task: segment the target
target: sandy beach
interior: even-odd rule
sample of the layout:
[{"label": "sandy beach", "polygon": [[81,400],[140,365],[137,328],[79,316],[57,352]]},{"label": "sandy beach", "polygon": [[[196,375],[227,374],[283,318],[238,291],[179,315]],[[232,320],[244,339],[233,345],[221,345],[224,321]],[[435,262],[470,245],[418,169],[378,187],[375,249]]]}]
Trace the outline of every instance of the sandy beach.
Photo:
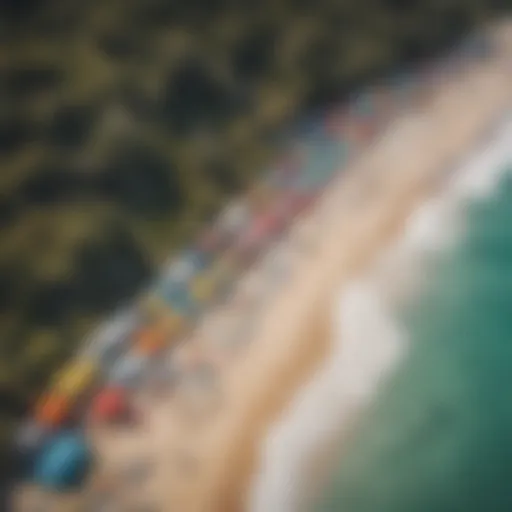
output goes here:
[{"label": "sandy beach", "polygon": [[[340,211],[339,222],[334,222],[321,233],[315,229],[319,242],[314,255],[302,262],[297,274],[301,276],[278,297],[261,324],[255,341],[244,358],[233,367],[226,378],[225,392],[228,404],[205,428],[205,433],[190,432],[184,438],[193,447],[201,446],[201,472],[178,494],[169,489],[171,501],[179,510],[202,511],[242,511],[252,476],[258,469],[258,448],[267,428],[289,401],[298,385],[311,374],[327,354],[331,337],[331,307],[333,298],[346,281],[364,267],[385,243],[398,234],[412,208],[442,184],[441,173],[454,164],[456,159],[469,150],[476,139],[509,101],[508,80],[502,64],[489,63],[473,70],[459,82],[445,86],[428,111],[412,114],[413,118],[401,120],[405,125],[400,144],[384,139],[354,165],[342,188],[333,190]],[[375,179],[376,173],[380,174],[379,186],[372,188],[373,197],[355,201],[347,201],[366,179]],[[489,101],[477,101],[484,96]]]},{"label": "sandy beach", "polygon": [[[441,85],[429,104],[406,113],[389,127],[381,138],[359,158],[334,182],[313,212],[298,221],[283,245],[305,244],[309,249],[293,257],[293,276],[275,293],[270,295],[246,344],[232,360],[223,362],[219,385],[221,390],[219,406],[203,418],[194,419],[184,415],[178,396],[156,398],[142,391],[138,399],[148,418],[142,428],[129,431],[90,431],[100,457],[99,475],[118,472],[120,467],[128,467],[133,459],[150,459],[151,475],[143,485],[127,485],[115,493],[119,498],[112,510],[129,511],[138,504],[150,504],[158,511],[207,512],[238,512],[247,509],[247,499],[254,476],[261,468],[261,447],[270,426],[279,418],[301,385],[309,379],[328,356],[331,347],[333,302],[344,285],[371,263],[382,248],[401,233],[411,211],[443,185],[446,174],[511,104],[509,57],[512,46],[511,30],[506,26],[500,40],[501,56],[474,64],[463,75]],[[204,341],[197,336],[193,339],[201,351]],[[209,318],[198,331],[207,334]]]},{"label": "sandy beach", "polygon": [[[316,510],[309,500],[318,502],[327,481],[332,484],[332,477],[345,462],[344,454],[352,449],[354,441],[371,421],[368,417],[386,393],[389,383],[409,362],[412,345],[408,326],[404,325],[402,313],[418,300],[435,278],[439,263],[466,237],[468,207],[476,200],[487,198],[494,193],[507,170],[505,165],[511,154],[512,119],[508,113],[453,171],[450,177],[436,193],[412,213],[400,235],[379,253],[371,265],[344,286],[333,303],[332,322],[334,326],[333,346],[319,370],[296,394],[278,421],[271,426],[262,449],[260,468],[251,488],[248,510],[252,512],[275,510],[286,512]],[[352,460],[347,461],[346,470],[350,471]]]}]

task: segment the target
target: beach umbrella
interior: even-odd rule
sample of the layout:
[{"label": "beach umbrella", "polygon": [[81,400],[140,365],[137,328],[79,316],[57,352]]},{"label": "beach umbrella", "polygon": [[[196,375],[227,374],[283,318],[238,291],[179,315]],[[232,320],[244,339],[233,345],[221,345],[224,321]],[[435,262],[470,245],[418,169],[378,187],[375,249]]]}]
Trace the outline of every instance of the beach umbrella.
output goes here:
[{"label": "beach umbrella", "polygon": [[66,432],[55,437],[44,449],[35,463],[34,478],[37,483],[47,489],[58,491],[66,491],[80,486],[84,481],[90,469],[92,462],[92,454],[83,435],[79,433],[71,432]]}]

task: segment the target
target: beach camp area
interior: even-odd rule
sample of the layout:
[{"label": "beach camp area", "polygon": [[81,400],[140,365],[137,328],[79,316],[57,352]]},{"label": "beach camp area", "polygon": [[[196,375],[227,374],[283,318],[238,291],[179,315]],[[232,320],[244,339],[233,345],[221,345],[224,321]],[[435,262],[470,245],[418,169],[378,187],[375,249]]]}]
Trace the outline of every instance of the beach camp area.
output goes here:
[{"label": "beach camp area", "polygon": [[[32,476],[15,491],[13,510],[28,511],[41,504],[47,510],[100,510],[104,504],[121,511],[138,510],[202,512],[235,512],[246,510],[251,481],[260,468],[259,451],[269,427],[328,354],[331,334],[331,304],[342,284],[362,270],[399,233],[411,212],[440,186],[456,163],[492,128],[511,105],[510,66],[512,39],[509,24],[480,36],[467,42],[442,59],[388,83],[377,83],[347,104],[335,106],[310,122],[309,137],[293,139],[288,151],[301,154],[300,164],[280,169],[236,200],[171,262],[141,298],[105,325],[55,379],[20,432],[20,444],[26,452]],[[481,44],[488,50],[482,58]]]}]

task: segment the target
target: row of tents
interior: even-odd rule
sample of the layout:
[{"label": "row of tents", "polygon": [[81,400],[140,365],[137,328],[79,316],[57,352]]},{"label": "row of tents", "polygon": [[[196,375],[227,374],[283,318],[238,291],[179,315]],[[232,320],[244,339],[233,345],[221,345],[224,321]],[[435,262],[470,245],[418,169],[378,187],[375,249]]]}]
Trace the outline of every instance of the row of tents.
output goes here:
[{"label": "row of tents", "polygon": [[448,73],[458,70],[475,57],[486,57],[490,50],[488,39],[480,36],[467,41],[446,58],[414,72],[402,73],[357,94],[346,103],[315,114],[298,125],[291,135],[278,165],[242,197],[237,199],[225,209],[214,223],[197,236],[193,243],[170,262],[138,302],[114,315],[113,319],[91,336],[77,356],[53,380],[49,389],[37,404],[33,418],[20,429],[19,449],[31,462],[31,475],[43,486],[60,489],[81,481],[91,458],[83,432],[80,428],[84,415],[97,421],[107,421],[129,414],[129,395],[131,390],[139,386],[152,367],[157,356],[183,339],[205,312],[228,297],[237,279],[277,241],[281,239],[297,215],[306,211],[343,167],[345,163],[378,133],[384,123],[409,102],[424,84],[438,81]]}]

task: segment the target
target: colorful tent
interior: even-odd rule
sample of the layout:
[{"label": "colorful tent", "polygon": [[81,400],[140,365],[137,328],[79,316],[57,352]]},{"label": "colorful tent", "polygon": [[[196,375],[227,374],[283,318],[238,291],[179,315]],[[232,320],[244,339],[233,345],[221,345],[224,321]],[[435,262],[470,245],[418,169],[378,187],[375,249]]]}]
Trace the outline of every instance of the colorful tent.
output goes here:
[{"label": "colorful tent", "polygon": [[159,286],[155,292],[168,306],[173,311],[178,315],[188,317],[194,317],[197,313],[197,305],[190,293],[190,284],[202,273],[198,272],[192,276],[190,282],[180,285],[173,283],[164,282]]},{"label": "colorful tent", "polygon": [[129,396],[125,388],[118,386],[116,387],[112,386],[104,389],[97,394],[92,403],[90,411],[93,421],[104,422],[114,422],[126,419],[131,411],[131,406]]},{"label": "colorful tent", "polygon": [[56,375],[52,389],[60,395],[75,397],[84,392],[94,381],[98,375],[98,367],[96,361],[83,358],[72,362]]},{"label": "colorful tent", "polygon": [[41,398],[36,405],[35,418],[38,423],[43,426],[49,428],[57,428],[62,426],[70,420],[72,405],[72,403],[68,396],[55,393],[48,393]]},{"label": "colorful tent", "polygon": [[34,472],[34,478],[37,483],[45,488],[56,491],[65,491],[80,486],[86,478],[92,463],[92,455],[84,437],[79,433],[64,433],[54,438],[42,452],[36,462]]}]

